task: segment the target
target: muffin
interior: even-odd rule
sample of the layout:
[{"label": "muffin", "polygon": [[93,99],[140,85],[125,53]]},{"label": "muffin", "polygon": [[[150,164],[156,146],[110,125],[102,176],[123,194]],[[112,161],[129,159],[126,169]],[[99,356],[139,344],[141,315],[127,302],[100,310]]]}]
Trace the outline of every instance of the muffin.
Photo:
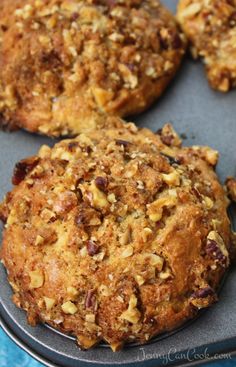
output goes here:
[{"label": "muffin", "polygon": [[125,116],[143,111],[156,99],[161,95],[178,69],[185,50],[184,38],[178,28],[174,18],[166,8],[157,0],[130,0],[126,1],[110,0],[88,0],[84,1],[74,0],[2,0],[0,7],[0,27],[1,31],[0,60],[0,103],[1,125],[7,128],[21,127],[30,131],[52,136],[73,135],[96,128],[102,128],[106,126],[105,114],[120,116]]},{"label": "muffin", "polygon": [[79,346],[86,350],[103,340],[110,344],[113,351],[117,351],[126,343],[135,341],[145,343],[158,334],[175,329],[187,320],[196,316],[200,309],[208,307],[217,300],[217,289],[230,262],[229,254],[231,230],[227,213],[228,199],[214,171],[218,156],[217,152],[207,147],[181,147],[181,141],[171,126],[167,124],[156,134],[147,129],[138,129],[131,123],[126,123],[115,129],[94,130],[73,139],[61,141],[52,148],[43,145],[37,155],[23,160],[16,164],[12,181],[15,187],[6,196],[0,207],[0,217],[5,224],[0,257],[7,270],[9,281],[14,291],[13,302],[27,312],[29,324],[35,325],[39,322],[46,323],[63,332],[76,336]]},{"label": "muffin", "polygon": [[210,0],[206,1],[202,0],[180,0],[177,15],[179,21],[185,33],[190,41],[193,58],[202,57],[205,64],[207,75],[211,87],[225,93],[236,86],[236,1],[234,0]]}]

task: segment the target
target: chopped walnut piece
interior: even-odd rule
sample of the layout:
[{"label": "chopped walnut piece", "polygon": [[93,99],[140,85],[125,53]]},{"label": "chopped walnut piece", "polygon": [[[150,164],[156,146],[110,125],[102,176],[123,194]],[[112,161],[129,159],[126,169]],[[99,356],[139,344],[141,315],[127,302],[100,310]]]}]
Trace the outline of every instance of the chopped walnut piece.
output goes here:
[{"label": "chopped walnut piece", "polygon": [[145,227],[142,232],[142,238],[144,242],[147,242],[153,233],[152,229],[151,229],[147,227]]},{"label": "chopped walnut piece", "polygon": [[37,235],[36,239],[34,244],[37,246],[43,244],[45,240],[44,239],[41,235]]},{"label": "chopped walnut piece", "polygon": [[147,214],[152,221],[157,222],[162,218],[164,208],[171,208],[177,205],[177,197],[174,195],[168,195],[170,196],[163,197],[158,199],[152,203],[147,205]]},{"label": "chopped walnut piece", "polygon": [[37,157],[32,157],[30,158],[29,158],[22,160],[15,165],[14,171],[13,175],[12,180],[13,185],[17,185],[23,180],[24,180],[28,173],[29,173],[35,168],[39,161],[39,158]]},{"label": "chopped walnut piece", "polygon": [[181,142],[182,143],[178,135],[173,128],[171,124],[165,124],[162,129],[157,132],[160,136],[162,143],[168,146],[174,146],[178,147],[181,146]]},{"label": "chopped walnut piece", "polygon": [[203,200],[204,204],[205,204],[207,209],[209,210],[213,208],[214,204],[214,203],[211,198],[210,198],[206,196],[205,196]]},{"label": "chopped walnut piece", "polygon": [[92,205],[99,209],[99,208],[103,208],[107,207],[109,203],[108,202],[106,195],[100,190],[99,190],[94,182],[90,185],[89,190],[89,191],[92,195]]},{"label": "chopped walnut piece", "polygon": [[56,300],[52,298],[47,297],[43,297],[45,304],[47,312],[48,311],[50,311],[53,307],[55,304]]},{"label": "chopped walnut piece", "polygon": [[130,69],[130,68],[125,65],[120,63],[118,66],[124,80],[128,88],[134,89],[135,88],[138,86],[138,79],[137,75],[133,74]]},{"label": "chopped walnut piece", "polygon": [[166,270],[160,272],[159,275],[158,275],[161,280],[166,280],[172,278],[173,276],[170,269],[166,269]]},{"label": "chopped walnut piece", "polygon": [[87,241],[86,245],[88,254],[91,256],[93,256],[97,254],[98,254],[99,250],[99,245],[93,241],[92,240],[88,240],[90,241]]},{"label": "chopped walnut piece", "polygon": [[175,170],[173,171],[168,174],[162,174],[162,178],[165,183],[170,186],[178,186],[180,183],[180,176],[177,170]]},{"label": "chopped walnut piece", "polygon": [[46,222],[50,222],[51,220],[56,218],[56,213],[55,213],[52,211],[46,208],[42,210],[41,214],[42,220],[43,218]]},{"label": "chopped walnut piece", "polygon": [[114,92],[112,91],[111,91],[96,87],[95,86],[92,90],[92,92],[97,103],[100,108],[102,109],[112,100],[114,96]]},{"label": "chopped walnut piece", "polygon": [[209,296],[214,295],[214,293],[215,293],[211,287],[205,287],[207,288],[203,288],[198,290],[193,293],[192,297],[195,298],[205,298]]},{"label": "chopped walnut piece", "polygon": [[213,257],[216,261],[220,263],[224,266],[228,266],[229,264],[229,254],[224,242],[222,238],[219,234],[219,233],[215,231],[211,231],[208,235],[207,237],[206,252]]},{"label": "chopped walnut piece", "polygon": [[121,258],[125,258],[129,257],[133,255],[134,250],[132,246],[133,245],[127,245],[123,251],[121,253]]},{"label": "chopped walnut piece", "polygon": [[101,222],[100,213],[96,210],[92,208],[83,208],[75,218],[75,223],[78,227],[83,226],[96,226],[101,224]]},{"label": "chopped walnut piece", "polygon": [[135,295],[134,294],[130,297],[128,309],[121,314],[120,318],[129,322],[133,324],[137,324],[140,319],[141,315],[141,314],[137,307],[137,303],[138,301]]},{"label": "chopped walnut piece", "polygon": [[122,246],[128,244],[130,242],[131,238],[131,231],[130,227],[127,227],[124,233],[121,233],[119,236],[119,242]]},{"label": "chopped walnut piece", "polygon": [[108,184],[108,181],[106,177],[102,177],[100,176],[95,179],[95,184],[98,189],[104,192],[105,192]]},{"label": "chopped walnut piece", "polygon": [[116,198],[114,193],[112,193],[108,195],[107,198],[110,203],[114,203],[117,202]]},{"label": "chopped walnut piece", "polygon": [[31,271],[29,272],[30,282],[29,287],[33,289],[36,289],[42,287],[44,283],[44,275],[42,270],[38,269],[38,270]]},{"label": "chopped walnut piece", "polygon": [[168,155],[161,152],[161,155],[168,160],[169,164],[172,166],[176,165],[180,165],[181,164],[181,160],[174,157]]},{"label": "chopped walnut piece", "polygon": [[199,309],[207,307],[213,302],[216,301],[217,297],[215,291],[209,286],[204,287],[206,288],[201,288],[195,291],[192,295],[191,303],[196,307]]},{"label": "chopped walnut piece", "polygon": [[140,275],[136,275],[136,280],[139,286],[143,285],[145,283],[145,279]]},{"label": "chopped walnut piece", "polygon": [[194,150],[199,152],[199,153],[202,157],[209,165],[214,166],[216,165],[218,161],[219,155],[218,151],[212,149],[208,147],[204,147],[194,146],[193,147]]},{"label": "chopped walnut piece", "polygon": [[85,317],[85,319],[86,321],[91,323],[95,323],[95,315],[93,314],[87,314]]},{"label": "chopped walnut piece", "polygon": [[149,264],[150,265],[155,267],[159,271],[161,271],[163,267],[164,263],[164,259],[160,256],[155,254],[149,253],[145,253],[141,256],[143,256],[144,261],[147,260]]},{"label": "chopped walnut piece", "polygon": [[78,309],[74,303],[70,301],[66,301],[68,302],[63,303],[61,307],[62,311],[66,314],[69,314],[74,315],[77,311]]}]

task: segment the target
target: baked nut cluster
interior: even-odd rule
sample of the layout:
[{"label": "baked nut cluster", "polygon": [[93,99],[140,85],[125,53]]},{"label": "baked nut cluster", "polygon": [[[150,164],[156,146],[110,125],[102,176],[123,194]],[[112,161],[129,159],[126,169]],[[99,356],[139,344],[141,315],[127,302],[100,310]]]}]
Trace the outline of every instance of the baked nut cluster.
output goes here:
[{"label": "baked nut cluster", "polygon": [[183,29],[190,41],[193,58],[202,57],[205,64],[208,78],[210,84],[213,88],[226,93],[230,89],[236,86],[236,65],[235,61],[236,57],[236,0],[180,0],[178,7],[177,18]]},{"label": "baked nut cluster", "polygon": [[118,127],[84,133],[73,139],[61,141],[52,148],[44,145],[37,155],[23,160],[16,165],[13,176],[14,189],[8,193],[0,207],[0,217],[5,224],[1,254],[2,261],[8,272],[9,281],[14,291],[14,303],[27,311],[29,323],[33,325],[40,321],[64,332],[75,335],[81,348],[88,349],[103,340],[109,343],[113,351],[117,351],[126,343],[137,341],[144,343],[159,333],[174,329],[197,314],[198,310],[209,306],[217,300],[216,290],[230,262],[229,256],[231,231],[227,211],[228,201],[214,171],[218,156],[217,152],[207,147],[182,147],[178,136],[170,125],[166,125],[155,134],[147,129],[137,129],[133,123],[122,124]]},{"label": "baked nut cluster", "polygon": [[2,0],[0,6],[0,111],[2,124],[9,128],[22,127],[30,131],[52,136],[73,135],[96,128],[103,128],[107,122],[103,114],[123,116],[141,112],[160,96],[175,74],[179,66],[185,50],[185,40],[179,30],[174,18],[158,0],[39,0]]}]

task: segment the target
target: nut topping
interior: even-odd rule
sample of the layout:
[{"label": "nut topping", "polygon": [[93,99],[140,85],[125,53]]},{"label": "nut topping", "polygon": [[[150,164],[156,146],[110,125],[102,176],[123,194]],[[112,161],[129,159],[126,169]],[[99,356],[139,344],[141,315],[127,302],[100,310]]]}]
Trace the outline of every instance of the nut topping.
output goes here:
[{"label": "nut topping", "polygon": [[94,255],[98,254],[99,250],[99,245],[94,242],[95,241],[90,240],[88,241],[87,241],[86,245],[88,253],[90,256],[94,256]]},{"label": "nut topping", "polygon": [[169,161],[168,162],[171,166],[175,165],[179,165],[181,164],[181,160],[174,157],[172,157],[168,155],[161,152],[160,154],[165,158]]},{"label": "nut topping", "polygon": [[27,175],[29,173],[35,168],[39,161],[39,158],[35,157],[33,157],[26,159],[22,160],[15,165],[14,171],[13,175],[12,180],[13,185],[19,185],[21,181],[23,181]]},{"label": "nut topping", "polygon": [[35,289],[42,287],[44,283],[44,275],[42,270],[35,270],[30,272],[29,271],[30,281],[30,288]]},{"label": "nut topping", "polygon": [[90,308],[94,309],[96,305],[96,297],[95,290],[89,290],[87,293],[85,300],[85,306],[86,308]]},{"label": "nut topping", "polygon": [[117,139],[116,142],[117,145],[122,146],[125,148],[127,148],[130,144],[131,146],[131,143],[127,141],[119,139]]},{"label": "nut topping", "polygon": [[207,287],[205,288],[200,289],[196,291],[192,294],[193,299],[194,298],[205,298],[210,296],[214,296],[215,294],[214,290],[210,287]]},{"label": "nut topping", "polygon": [[63,312],[66,314],[74,315],[77,311],[78,309],[74,303],[70,301],[66,301],[68,302],[63,303],[61,307]]},{"label": "nut topping", "polygon": [[151,204],[150,204],[146,207],[148,208],[147,213],[151,221],[157,222],[162,219],[163,211],[165,207],[170,208],[174,207],[177,203],[177,199],[175,196],[169,195],[171,196],[161,198],[156,200],[156,201]]},{"label": "nut topping", "polygon": [[105,192],[108,184],[108,181],[106,177],[100,177],[100,176],[95,179],[95,184],[98,189],[104,192]]},{"label": "nut topping", "polygon": [[48,311],[50,311],[53,307],[55,304],[56,300],[52,298],[47,297],[43,297],[45,304],[47,312]]},{"label": "nut topping", "polygon": [[227,249],[221,236],[215,231],[212,231],[207,235],[206,252],[207,254],[212,257],[219,263],[223,266],[228,266],[229,264],[229,254]]},{"label": "nut topping", "polygon": [[94,182],[93,182],[90,187],[89,192],[93,193],[92,194],[92,205],[99,209],[100,208],[104,208],[108,206],[108,203],[106,195],[100,190],[97,187]]},{"label": "nut topping", "polygon": [[129,303],[128,309],[121,314],[120,318],[129,322],[133,324],[137,324],[139,320],[141,315],[140,312],[137,307],[137,299],[135,295],[131,295]]}]

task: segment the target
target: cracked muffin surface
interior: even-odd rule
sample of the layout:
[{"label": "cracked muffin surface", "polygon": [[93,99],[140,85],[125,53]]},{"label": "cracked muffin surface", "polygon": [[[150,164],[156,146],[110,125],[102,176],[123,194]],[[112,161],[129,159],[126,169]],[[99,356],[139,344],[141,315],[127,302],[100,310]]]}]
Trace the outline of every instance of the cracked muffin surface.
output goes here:
[{"label": "cracked muffin surface", "polygon": [[74,135],[97,127],[101,128],[105,126],[104,114],[124,116],[141,112],[159,97],[177,71],[184,53],[185,45],[184,36],[180,33],[174,18],[166,8],[157,0],[130,0],[126,1],[110,0],[88,0],[84,1],[74,0],[3,0],[0,5],[0,34],[1,38],[0,53],[0,110],[2,124],[9,128],[21,127],[31,131],[53,136],[66,135]]},{"label": "cracked muffin surface", "polygon": [[179,22],[190,41],[192,54],[194,58],[201,57],[203,59],[206,69],[208,79],[210,84],[213,88],[222,92],[227,92],[232,88],[236,87],[236,0],[179,0],[177,16]]},{"label": "cracked muffin surface", "polygon": [[106,129],[82,134],[76,138],[62,141],[51,148],[43,146],[37,155],[16,163],[12,181],[15,187],[6,196],[0,207],[0,218],[5,224],[0,257],[8,272],[8,279],[14,291],[13,299],[16,305],[27,311],[29,323],[45,322],[57,329],[76,336],[79,346],[88,349],[103,340],[109,343],[115,352],[126,343],[134,341],[144,343],[157,334],[174,329],[197,314],[198,310],[212,304],[217,298],[216,292],[220,281],[230,262],[229,256],[231,231],[227,213],[228,199],[214,171],[218,156],[217,152],[207,147],[181,147],[181,141],[171,126],[167,124],[155,134],[147,129],[138,130],[132,123],[121,124],[117,129]]}]

